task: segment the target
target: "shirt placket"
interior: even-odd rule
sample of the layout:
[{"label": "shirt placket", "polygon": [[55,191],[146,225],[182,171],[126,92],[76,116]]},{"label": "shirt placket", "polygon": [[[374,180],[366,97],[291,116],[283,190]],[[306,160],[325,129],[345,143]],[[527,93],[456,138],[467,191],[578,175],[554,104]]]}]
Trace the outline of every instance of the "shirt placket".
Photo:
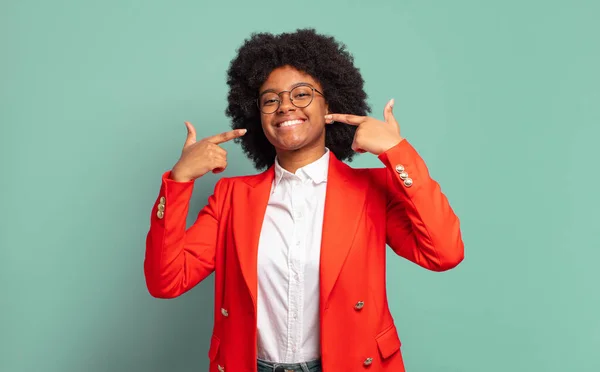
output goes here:
[{"label": "shirt placket", "polygon": [[300,350],[302,339],[302,322],[304,297],[303,274],[303,250],[304,238],[306,234],[305,225],[304,197],[302,183],[301,179],[294,177],[291,189],[292,214],[294,223],[292,242],[288,254],[289,280],[289,302],[288,329],[288,356],[296,358],[297,354]]}]

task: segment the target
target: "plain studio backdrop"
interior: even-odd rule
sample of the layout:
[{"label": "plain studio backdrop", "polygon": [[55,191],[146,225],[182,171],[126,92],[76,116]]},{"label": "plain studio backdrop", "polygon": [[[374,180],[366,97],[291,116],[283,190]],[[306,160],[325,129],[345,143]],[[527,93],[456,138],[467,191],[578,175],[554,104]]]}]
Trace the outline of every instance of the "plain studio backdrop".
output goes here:
[{"label": "plain studio backdrop", "polygon": [[[225,72],[243,40],[256,31],[283,32],[311,26],[346,43],[364,77],[374,117],[382,118],[383,105],[395,97],[395,114],[405,135],[421,154],[461,220],[467,258],[457,269],[443,273],[428,272],[389,252],[388,289],[408,372],[600,371],[600,364],[599,217],[600,57],[599,1],[432,1],[140,1],[0,1],[0,352],[0,372],[205,371],[212,320],[213,276],[180,298],[168,300],[153,299],[146,291],[143,274],[145,238],[162,173],[177,162],[186,133],[184,120],[194,123],[200,138],[227,130]],[[211,192],[217,176],[211,174],[197,181],[188,220],[191,224]],[[236,143],[227,143],[230,164],[223,176],[256,173]],[[363,154],[350,164],[356,167],[383,166],[374,155]]]}]

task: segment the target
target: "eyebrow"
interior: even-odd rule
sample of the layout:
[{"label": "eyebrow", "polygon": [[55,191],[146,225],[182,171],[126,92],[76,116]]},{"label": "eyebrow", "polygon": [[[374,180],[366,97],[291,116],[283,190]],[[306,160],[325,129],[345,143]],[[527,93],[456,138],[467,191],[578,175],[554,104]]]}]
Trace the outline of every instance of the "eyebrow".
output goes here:
[{"label": "eyebrow", "polygon": [[[313,87],[314,87],[313,84],[311,84],[307,82],[296,82],[290,86],[288,90],[294,89],[296,87],[306,85]],[[271,88],[272,89],[267,89],[259,93],[259,95],[261,95],[268,92],[276,92],[276,90]]]}]

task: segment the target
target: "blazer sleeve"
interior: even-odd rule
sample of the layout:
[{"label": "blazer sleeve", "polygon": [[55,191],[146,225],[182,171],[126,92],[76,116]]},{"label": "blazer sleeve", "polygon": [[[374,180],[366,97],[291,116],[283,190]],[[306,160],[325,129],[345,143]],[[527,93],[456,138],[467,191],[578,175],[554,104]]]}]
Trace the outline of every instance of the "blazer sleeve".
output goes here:
[{"label": "blazer sleeve", "polygon": [[462,240],[459,220],[453,211],[446,197],[442,192],[438,183],[430,177],[426,164],[409,142],[405,139],[394,147],[379,155],[379,159],[385,164],[387,170],[386,183],[387,198],[386,231],[386,243],[399,255],[427,269],[435,271],[444,271],[456,267],[464,258],[464,244]]},{"label": "blazer sleeve", "polygon": [[146,247],[144,263],[144,272],[147,289],[152,296],[159,298],[173,298],[181,295],[189,290],[212,273],[215,267],[215,254],[216,250],[221,199],[219,197],[223,179],[219,180],[215,186],[213,194],[209,197],[207,205],[200,211],[194,224],[186,231],[186,221],[189,205],[193,190],[194,182],[177,182],[169,178],[170,171],[163,173],[159,195],[155,202],[151,213],[150,226],[146,241]]}]

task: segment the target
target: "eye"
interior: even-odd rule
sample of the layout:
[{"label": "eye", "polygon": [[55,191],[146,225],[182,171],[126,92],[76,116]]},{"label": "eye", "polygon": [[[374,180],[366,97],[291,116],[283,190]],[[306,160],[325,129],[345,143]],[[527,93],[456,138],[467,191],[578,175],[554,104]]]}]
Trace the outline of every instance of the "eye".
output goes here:
[{"label": "eye", "polygon": [[274,105],[278,104],[279,100],[279,96],[276,95],[271,93],[270,93],[263,95],[263,97],[261,99],[261,105],[266,106]]},{"label": "eye", "polygon": [[312,95],[312,91],[310,88],[303,86],[299,86],[301,87],[297,87],[292,90],[292,95],[294,99],[299,100],[309,99]]}]

